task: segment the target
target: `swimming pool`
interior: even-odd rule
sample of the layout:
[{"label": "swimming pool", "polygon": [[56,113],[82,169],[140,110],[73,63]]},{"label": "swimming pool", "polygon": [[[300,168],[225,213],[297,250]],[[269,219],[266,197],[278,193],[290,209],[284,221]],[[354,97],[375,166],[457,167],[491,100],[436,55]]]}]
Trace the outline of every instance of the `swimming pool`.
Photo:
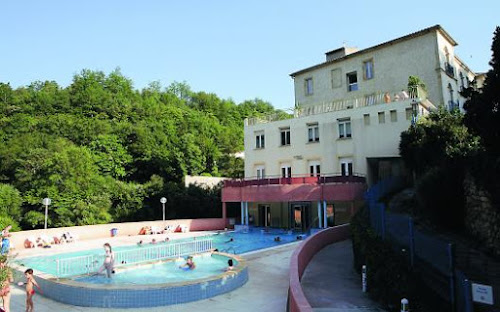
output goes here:
[{"label": "swimming pool", "polygon": [[[21,274],[29,266],[41,274],[37,274],[37,280],[43,289],[46,296],[57,301],[74,305],[107,308],[125,308],[161,306],[188,302],[208,298],[231,291],[243,285],[248,279],[248,270],[244,260],[235,255],[286,244],[303,238],[301,234],[279,230],[266,230],[259,228],[252,228],[245,232],[221,232],[211,235],[169,241],[154,245],[146,244],[141,247],[134,245],[113,248],[115,258],[126,259],[126,263],[117,265],[117,272],[111,279],[100,276],[90,276],[102,263],[104,253],[102,248],[47,256],[19,259],[15,261],[19,266],[18,271]],[[166,250],[179,245],[193,245],[204,244],[209,241],[206,251],[216,249],[222,253],[206,253],[195,256],[196,269],[192,271],[181,271],[178,267],[181,262],[177,262],[173,258],[167,261],[158,255]],[[90,267],[86,275],[81,271],[77,274],[60,275],[60,264],[67,261],[71,262],[76,258],[91,259],[91,262],[82,262]],[[144,254],[155,256],[162,261],[145,261],[141,258],[135,263],[135,258],[119,258],[124,254],[135,256]],[[236,265],[234,270],[226,272],[227,262],[231,257]],[[184,255],[197,253],[184,249],[179,253]]]},{"label": "swimming pool", "polygon": [[[208,254],[204,254],[199,256],[194,256],[193,260],[196,265],[195,270],[183,270],[178,267],[186,262],[184,258],[168,261],[131,267],[116,271],[112,278],[108,278],[104,275],[93,275],[74,278],[75,281],[84,283],[95,284],[118,285],[146,285],[151,284],[174,283],[201,279],[220,274],[226,271],[228,258]],[[238,262],[233,259],[233,265],[237,266]]]},{"label": "swimming pool", "polygon": [[[278,229],[251,228],[246,232],[220,232],[216,234],[205,236],[200,236],[193,238],[187,238],[171,240],[167,243],[159,243],[156,245],[163,245],[209,238],[213,241],[214,248],[225,253],[240,255],[249,252],[281,245],[296,241],[298,236],[303,236],[302,234]],[[43,257],[33,257],[15,260],[17,263],[25,267],[29,267],[42,272],[57,276],[57,260],[66,259],[76,257],[94,255],[96,258],[103,257],[103,248],[87,250],[45,256]],[[115,252],[138,249],[138,245],[131,245],[127,246],[122,246],[112,247]],[[142,246],[148,248],[151,244],[146,244]],[[280,241],[274,241],[279,235]]]},{"label": "swimming pool", "polygon": [[[195,257],[196,268],[192,271],[183,271],[179,269],[176,262],[167,263],[147,264],[143,269],[139,266],[117,273],[112,279],[97,277],[56,278],[41,274],[36,276],[37,282],[44,291],[43,295],[57,301],[71,305],[106,308],[128,308],[151,307],[171,305],[206,299],[231,291],[244,285],[248,279],[248,270],[244,260],[232,255],[214,253]],[[231,272],[223,270],[223,263],[227,266],[228,259],[232,259],[237,264]],[[16,269],[16,278],[21,278],[22,270]],[[140,284],[135,283],[133,279],[137,279]],[[157,272],[159,276],[153,277]],[[131,275],[126,278],[127,273]],[[206,264],[207,268],[203,268]]]}]

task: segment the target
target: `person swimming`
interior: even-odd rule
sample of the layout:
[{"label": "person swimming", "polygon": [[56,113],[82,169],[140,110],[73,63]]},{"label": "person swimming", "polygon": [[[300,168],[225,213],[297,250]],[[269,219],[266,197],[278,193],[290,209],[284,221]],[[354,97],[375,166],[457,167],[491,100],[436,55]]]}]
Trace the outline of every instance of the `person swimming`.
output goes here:
[{"label": "person swimming", "polygon": [[192,256],[188,256],[188,257],[185,264],[181,266],[179,266],[179,268],[185,271],[192,270],[194,270],[196,267],[195,263],[193,262],[193,258]]}]

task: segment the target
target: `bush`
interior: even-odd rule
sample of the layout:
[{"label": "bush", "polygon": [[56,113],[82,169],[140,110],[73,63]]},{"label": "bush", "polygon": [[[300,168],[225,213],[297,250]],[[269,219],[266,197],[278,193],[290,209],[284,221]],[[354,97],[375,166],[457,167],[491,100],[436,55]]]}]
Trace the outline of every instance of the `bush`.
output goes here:
[{"label": "bush", "polygon": [[450,165],[443,167],[435,167],[426,172],[419,180],[416,185],[417,210],[416,214],[443,228],[460,232],[464,229],[465,217],[465,199],[463,189],[463,182],[464,176],[463,171],[463,167]]},{"label": "bush", "polygon": [[[370,227],[368,209],[362,207],[353,218],[351,224],[354,264],[356,271],[360,272],[363,264],[367,265],[367,282],[369,295],[374,299],[384,304],[389,311],[399,311],[399,306],[401,298],[409,298],[411,305],[411,311],[441,311],[442,303],[435,300],[428,291],[422,280],[411,269],[408,264],[406,253],[396,252],[392,245],[387,242],[380,239]],[[440,307],[436,310],[428,307]]]}]

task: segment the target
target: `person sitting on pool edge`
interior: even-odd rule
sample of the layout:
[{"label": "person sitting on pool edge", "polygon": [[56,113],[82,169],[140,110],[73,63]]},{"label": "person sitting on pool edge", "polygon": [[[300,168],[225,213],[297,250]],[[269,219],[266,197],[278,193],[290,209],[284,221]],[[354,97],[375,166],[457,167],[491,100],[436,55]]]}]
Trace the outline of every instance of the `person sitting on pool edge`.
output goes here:
[{"label": "person sitting on pool edge", "polygon": [[192,270],[194,270],[196,267],[195,263],[193,262],[193,258],[192,256],[188,256],[187,260],[185,264],[181,266],[179,266],[179,268],[185,271]]}]

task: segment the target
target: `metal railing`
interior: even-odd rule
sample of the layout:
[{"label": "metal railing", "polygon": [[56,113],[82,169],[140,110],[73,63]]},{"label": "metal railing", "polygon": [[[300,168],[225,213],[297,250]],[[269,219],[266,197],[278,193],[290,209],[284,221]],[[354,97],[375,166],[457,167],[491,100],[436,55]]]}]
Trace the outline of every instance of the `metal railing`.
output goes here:
[{"label": "metal railing", "polygon": [[[188,242],[176,243],[159,243],[156,245],[151,245],[122,251],[114,252],[115,263],[115,267],[123,266],[158,260],[162,260],[206,252],[213,250],[213,243],[211,239],[202,239]],[[63,277],[76,275],[89,274],[96,271],[103,263],[104,255],[89,255],[56,260],[56,277]]]},{"label": "metal railing", "polygon": [[335,174],[323,174],[319,176],[301,175],[294,175],[291,177],[271,176],[267,176],[264,178],[258,178],[252,177],[243,179],[225,180],[224,183],[224,187],[240,187],[256,185],[277,185],[300,184],[314,184],[337,183],[365,183],[366,179],[364,175],[359,173],[354,173],[351,175],[343,175],[340,173]]},{"label": "metal railing", "polygon": [[[294,109],[294,118],[298,118],[313,115],[343,110],[360,108],[368,106],[411,100],[422,101],[427,99],[427,93],[421,86],[414,86],[416,87],[404,88],[400,91],[388,92],[377,92],[364,95],[361,97],[342,99],[335,100],[314,105],[310,105],[302,107],[300,105]],[[245,126],[249,126],[263,123],[267,123],[279,120],[280,114],[274,114],[261,117],[249,118],[245,119]]]},{"label": "metal railing", "polygon": [[449,75],[449,76],[454,78],[455,76],[455,69],[450,63],[446,62],[444,64],[444,69],[446,74]]},{"label": "metal railing", "polygon": [[451,111],[457,109],[459,109],[460,108],[458,99],[457,101],[449,100],[448,103],[448,109]]}]

